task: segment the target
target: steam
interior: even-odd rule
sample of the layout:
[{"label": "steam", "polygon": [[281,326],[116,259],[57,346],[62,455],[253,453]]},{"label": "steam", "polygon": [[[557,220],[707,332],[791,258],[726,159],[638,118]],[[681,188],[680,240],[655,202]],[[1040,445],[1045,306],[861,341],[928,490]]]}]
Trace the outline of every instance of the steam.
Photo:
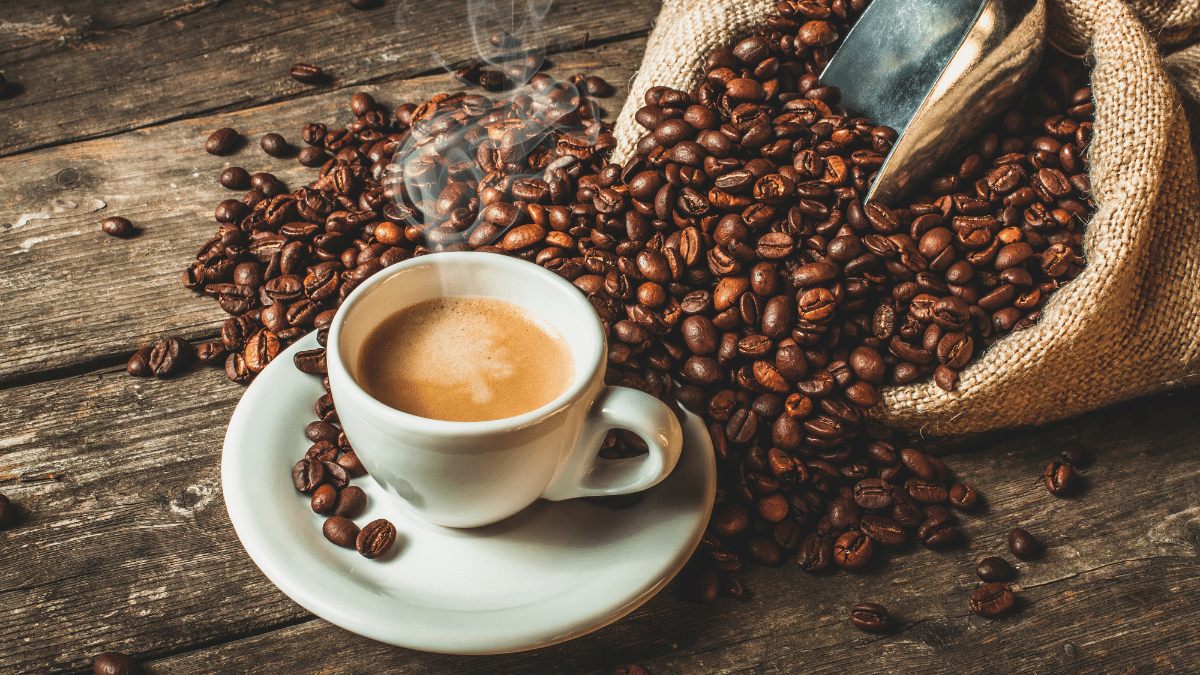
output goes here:
[{"label": "steam", "polygon": [[[587,148],[594,144],[605,127],[592,119],[588,109],[581,117],[581,90],[571,82],[554,81],[539,72],[545,63],[546,25],[553,0],[465,0],[466,18],[471,30],[473,58],[471,64],[452,66],[438,51],[450,48],[437,42],[438,35],[455,34],[440,29],[462,17],[429,16],[417,0],[406,0],[400,7],[397,20],[407,25],[408,32],[426,37],[431,61],[461,80],[479,82],[478,77],[504,79],[499,91],[470,86],[464,94],[416,108],[411,126],[383,180],[410,230],[415,227],[427,236],[430,249],[443,242],[462,243],[484,220],[484,209],[493,201],[513,202],[521,198],[509,192],[518,179],[534,179],[545,186],[589,157]],[[487,242],[493,244],[505,229],[523,221],[506,222]]]}]

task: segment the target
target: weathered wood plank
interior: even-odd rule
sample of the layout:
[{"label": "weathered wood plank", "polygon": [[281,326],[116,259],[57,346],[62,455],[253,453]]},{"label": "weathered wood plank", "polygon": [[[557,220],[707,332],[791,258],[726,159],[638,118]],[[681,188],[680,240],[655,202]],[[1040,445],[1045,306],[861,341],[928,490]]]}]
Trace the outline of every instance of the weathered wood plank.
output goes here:
[{"label": "weathered wood plank", "polygon": [[[218,475],[220,439],[241,389],[207,369],[170,381],[136,380],[112,369],[57,381],[11,388],[4,393],[7,414],[0,421],[0,491],[12,496],[26,514],[18,528],[0,531],[0,672],[78,671],[97,652],[115,648],[154,660],[152,672],[294,672],[485,673],[604,672],[620,661],[639,661],[662,673],[832,672],[862,659],[868,673],[928,668],[942,673],[1011,660],[1015,671],[1127,669],[1151,660],[1179,667],[1200,644],[1193,626],[1200,610],[1197,526],[1200,504],[1200,388],[1159,396],[948,456],[946,462],[957,475],[985,493],[987,510],[962,517],[965,547],[935,553],[911,544],[888,553],[861,572],[811,576],[788,564],[779,569],[750,568],[741,577],[754,594],[750,601],[697,605],[685,597],[685,585],[676,582],[640,610],[606,629],[559,646],[522,654],[471,658],[421,654],[379,645],[308,617],[260,574],[238,543],[222,505]],[[1042,558],[1017,564],[1022,609],[995,623],[971,615],[966,607],[977,559],[1003,552],[1006,531],[1019,524],[1047,546]],[[1068,438],[1077,438],[1094,451],[1083,493],[1068,499],[1052,498],[1036,481],[1041,469]],[[883,602],[901,618],[901,631],[884,639],[859,634],[844,623],[848,605],[862,599]],[[19,477],[62,471],[61,481],[20,483]],[[1076,661],[1059,663],[1070,641]]]},{"label": "weathered wood plank", "polygon": [[[220,200],[242,195],[220,187],[216,179],[223,168],[237,164],[252,172],[270,171],[295,188],[316,178],[316,170],[302,167],[293,159],[270,158],[257,146],[259,137],[274,130],[298,145],[301,125],[308,120],[343,125],[352,120],[348,107],[351,91],[337,91],[246,110],[175,122],[109,137],[30,152],[0,160],[0,185],[6,198],[0,201],[0,296],[7,315],[0,328],[0,386],[86,368],[109,366],[128,357],[138,346],[173,333],[190,338],[215,336],[225,315],[214,302],[180,286],[180,275],[198,249],[217,230],[212,211]],[[630,74],[644,51],[644,37],[557,56],[549,73],[562,78],[585,70],[605,77],[618,89],[615,97],[600,101],[612,118],[625,94]],[[391,106],[462,88],[445,74],[356,88]],[[202,146],[209,132],[223,125],[238,129],[251,141],[233,155],[222,158],[205,153]],[[143,231],[127,241],[110,238],[99,229],[100,220],[117,215],[126,217]]]},{"label": "weathered wood plank", "polygon": [[[212,112],[244,109],[275,101],[312,95],[314,88],[292,80],[286,73],[293,63],[303,62],[321,66],[332,78],[323,88],[341,88],[435,72],[441,63],[456,64],[475,57],[465,2],[430,3],[390,0],[369,11],[355,10],[346,1],[308,0],[281,3],[264,0],[183,2],[93,3],[78,0],[6,7],[0,20],[0,69],[15,86],[13,92],[0,100],[0,155],[105,135]],[[660,5],[657,0],[596,3],[584,0],[533,3],[550,7],[540,28],[529,32],[533,43],[545,45],[552,54],[575,48],[587,32],[595,42],[647,34]],[[485,11],[479,22],[485,46],[491,18]],[[524,16],[525,5],[503,3],[503,10]],[[630,74],[640,58],[626,65]]]}]

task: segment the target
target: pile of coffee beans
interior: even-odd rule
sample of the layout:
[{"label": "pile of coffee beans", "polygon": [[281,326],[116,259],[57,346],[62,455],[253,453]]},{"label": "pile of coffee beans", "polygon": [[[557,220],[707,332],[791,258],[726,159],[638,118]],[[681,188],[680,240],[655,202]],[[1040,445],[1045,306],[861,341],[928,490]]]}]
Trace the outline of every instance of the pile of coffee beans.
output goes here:
[{"label": "pile of coffee beans", "polygon": [[[559,83],[518,58],[490,85],[485,71],[468,69],[459,76],[491,90],[516,87],[499,98],[456,92],[386,112],[364,92],[350,100],[355,120],[342,129],[314,121],[302,127],[300,163],[321,168],[315,181],[290,193],[273,175],[226,169],[221,184],[250,192],[216,207],[219,229],[183,275],[183,285],[215,298],[230,315],[218,340],[196,346],[201,363],[223,363],[231,380],[247,382],[294,340],[314,329],[322,343],[333,311],[357,285],[377,271],[413,256],[461,249],[511,255],[539,264],[573,282],[588,297],[609,334],[607,381],[678,401],[705,418],[719,465],[718,497],[695,576],[702,599],[746,594],[732,574],[746,558],[771,566],[791,557],[804,570],[864,568],[877,548],[914,539],[931,548],[956,542],[955,518],[947,506],[967,511],[979,502],[975,490],[954,480],[940,461],[865,418],[880,402],[878,387],[931,376],[941,388],[952,390],[959,370],[994,340],[1035,323],[1048,296],[1082,269],[1082,229],[1093,208],[1086,168],[1094,107],[1080,64],[1049,58],[1023,100],[959,153],[909,203],[890,206],[862,202],[897,133],[838,111],[839,90],[820,84],[817,74],[865,2],[785,0],[755,35],[707,57],[704,81],[693,93],[653,87],[635,118],[648,131],[623,167],[606,161],[615,140],[589,97],[612,91],[602,80],[580,76]],[[605,442],[604,456],[629,456],[645,450],[637,436],[613,432]],[[240,139],[234,130],[218,130],[205,146],[212,152],[230,152]],[[311,473],[340,461],[307,458],[303,485],[317,489]],[[1070,489],[1061,465],[1046,472],[1047,487]],[[988,592],[975,604],[992,609],[1007,596]],[[318,415],[335,414],[332,399],[317,405]],[[140,358],[153,373],[156,347]]]}]

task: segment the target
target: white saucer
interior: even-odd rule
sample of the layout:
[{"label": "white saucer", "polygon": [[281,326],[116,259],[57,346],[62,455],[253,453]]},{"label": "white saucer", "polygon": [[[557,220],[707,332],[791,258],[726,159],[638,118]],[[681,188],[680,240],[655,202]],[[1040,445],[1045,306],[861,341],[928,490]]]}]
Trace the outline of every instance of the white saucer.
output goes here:
[{"label": "white saucer", "polygon": [[615,508],[577,500],[558,502],[540,501],[501,523],[470,530],[455,530],[420,521],[389,500],[368,476],[352,481],[368,493],[368,508],[356,521],[360,526],[383,517],[397,525],[398,537],[390,553],[373,561],[329,543],[322,535],[323,516],[312,513],[308,497],[294,490],[290,471],[310,445],[304,434],[305,425],[316,419],[313,404],[324,392],[319,378],[299,372],[292,363],[294,352],[318,346],[312,333],[281,354],[248,386],[230,421],[222,456],[222,482],[227,510],[243,546],[264,574],[289,597],[316,615],[353,632],[387,643],[426,651],[467,654],[505,653],[542,647],[583,635],[617,620],[643,604],[677,574],[696,547],[709,519],[715,492],[715,461],[708,434],[700,418],[690,414],[684,424],[684,451],[673,473],[629,508]]}]

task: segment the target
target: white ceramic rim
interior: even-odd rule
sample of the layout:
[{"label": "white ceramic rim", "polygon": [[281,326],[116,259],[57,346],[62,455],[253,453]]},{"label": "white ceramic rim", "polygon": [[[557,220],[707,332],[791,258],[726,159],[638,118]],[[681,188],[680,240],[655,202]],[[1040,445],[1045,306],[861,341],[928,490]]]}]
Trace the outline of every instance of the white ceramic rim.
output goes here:
[{"label": "white ceramic rim", "polygon": [[[419,428],[421,433],[433,436],[483,436],[529,426],[568,406],[582,395],[591,384],[598,371],[606,366],[607,343],[594,308],[579,289],[570,282],[538,265],[516,258],[496,254],[475,252],[444,252],[409,259],[381,270],[354,289],[339,308],[329,328],[327,343],[329,350],[328,367],[353,390],[356,406],[365,406],[364,418],[385,419],[398,426]],[[594,353],[582,355],[574,350],[576,373],[575,380],[567,390],[550,402],[535,410],[508,418],[469,422],[439,420],[421,417],[395,409],[379,401],[366,392],[350,374],[340,350],[342,327],[348,315],[372,290],[394,276],[422,267],[480,266],[485,265],[503,270],[506,275],[522,275],[535,278],[561,293],[564,304],[587,324],[598,347]]]},{"label": "white ceramic rim", "polygon": [[[657,544],[678,537],[670,555],[647,557],[648,548],[627,551],[639,581],[622,588],[603,588],[604,574],[621,578],[628,571],[598,567],[581,553],[579,566],[588,570],[590,580],[559,595],[516,607],[470,611],[432,608],[413,603],[390,604],[353,574],[342,574],[321,561],[333,555],[358,556],[320,540],[334,552],[309,548],[302,539],[289,548],[274,548],[269,540],[280,537],[291,543],[288,526],[301,527],[320,538],[319,517],[308,511],[305,498],[264,502],[274,490],[295,496],[290,477],[291,457],[272,457],[272,445],[291,445],[286,435],[295,435],[295,456],[302,456],[305,444],[302,426],[294,430],[281,429],[279,415],[304,415],[322,389],[318,379],[296,371],[291,361],[296,352],[317,347],[312,333],[281,353],[249,386],[230,420],[222,457],[222,490],[231,521],[246,552],[272,583],[301,606],[327,621],[375,640],[423,651],[460,654],[492,654],[522,651],[560,643],[604,627],[635,610],[665,586],[686,564],[704,533],[712,509],[716,483],[715,459],[704,423],[690,412],[684,424],[685,440],[681,463],[669,477],[649,491],[642,501],[618,513],[645,521],[648,508],[668,512],[686,495],[702,492],[694,510],[689,506],[671,521],[685,522],[688,531],[634,525],[642,539],[653,536]],[[396,517],[401,536],[427,527],[453,537],[471,536],[469,532]],[[386,611],[367,612],[355,606],[355,598],[386,607]],[[277,483],[266,489],[256,470],[268,470]],[[430,626],[466,626],[466,633],[438,632]],[[626,543],[625,548],[643,545]]]}]

